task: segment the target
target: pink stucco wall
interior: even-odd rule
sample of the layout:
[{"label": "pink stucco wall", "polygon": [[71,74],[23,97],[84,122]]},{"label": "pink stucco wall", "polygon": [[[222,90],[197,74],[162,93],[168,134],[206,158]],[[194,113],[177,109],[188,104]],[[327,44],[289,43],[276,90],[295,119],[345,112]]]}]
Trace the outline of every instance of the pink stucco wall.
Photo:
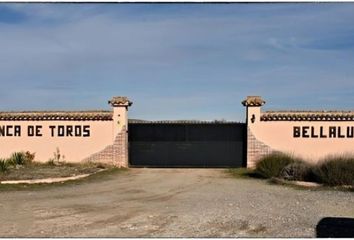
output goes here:
[{"label": "pink stucco wall", "polygon": [[[351,135],[347,136],[347,128],[350,127],[350,133],[354,124],[354,112],[342,111],[329,112],[321,111],[290,111],[268,112],[262,112],[261,107],[264,103],[259,96],[246,99],[244,104],[247,108],[248,141],[247,158],[247,167],[254,167],[256,162],[263,156],[273,151],[279,151],[292,154],[301,157],[308,162],[315,163],[329,155],[350,154],[354,154],[354,137]],[[294,127],[299,127],[301,131],[301,136],[294,138]],[[336,137],[330,136],[329,131],[329,127],[336,128]],[[302,135],[303,127],[309,127],[304,129],[306,135]],[[327,137],[320,137],[321,133],[321,127],[323,134]],[[338,128],[341,131],[339,136]]]},{"label": "pink stucco wall", "polygon": [[[57,147],[59,149],[61,155],[64,155],[67,162],[79,162],[94,153],[100,151],[113,142],[114,138],[113,125],[113,121],[0,121],[0,126],[16,125],[21,127],[21,136],[0,136],[0,157],[3,158],[9,157],[12,152],[19,151],[26,151],[35,152],[35,160],[37,161],[44,162],[53,157]],[[70,136],[60,137],[56,135],[52,137],[52,133],[49,126],[60,126],[89,126],[90,132],[90,136],[86,137],[82,136]],[[41,130],[42,136],[28,136],[28,126],[38,126],[38,125],[42,126]]]},{"label": "pink stucco wall", "polygon": [[[329,154],[354,153],[354,138],[338,138],[338,136],[334,138],[329,138],[328,130],[330,126],[333,127],[341,127],[342,132],[348,128],[354,126],[354,122],[335,122],[321,121],[317,122],[309,121],[276,121],[262,122],[262,121],[254,125],[250,125],[250,129],[252,133],[257,139],[275,150],[291,153],[304,157],[309,161],[315,162]],[[309,137],[293,137],[294,126],[301,127],[305,126],[310,128],[307,130]],[[323,132],[328,138],[319,138],[320,131],[320,127],[323,127]],[[311,127],[314,127],[314,134],[317,138],[311,136]]]},{"label": "pink stucco wall", "polygon": [[[127,140],[128,112],[128,108],[133,103],[126,97],[117,96],[112,98],[108,103],[112,106],[113,111],[52,111],[32,112],[28,111],[20,112],[0,112],[0,158],[7,158],[13,153],[19,151],[28,151],[35,154],[35,161],[45,162],[54,157],[54,153],[59,149],[60,155],[66,157],[59,160],[68,162],[97,161],[115,165],[121,167],[128,167],[128,144]],[[40,134],[30,134],[29,128],[36,129],[38,125]],[[21,129],[20,133],[16,130]]]}]

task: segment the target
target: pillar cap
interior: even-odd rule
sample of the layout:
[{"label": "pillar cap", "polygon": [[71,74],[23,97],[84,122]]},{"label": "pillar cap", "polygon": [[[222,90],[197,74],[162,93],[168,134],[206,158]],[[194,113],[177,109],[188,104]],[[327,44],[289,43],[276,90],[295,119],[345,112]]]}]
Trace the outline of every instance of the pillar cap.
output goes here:
[{"label": "pillar cap", "polygon": [[112,97],[112,99],[108,101],[108,104],[112,104],[110,105],[114,107],[121,106],[131,106],[132,104],[132,103],[127,97],[123,96],[116,96]]},{"label": "pillar cap", "polygon": [[242,105],[248,107],[258,107],[263,106],[266,102],[260,97],[262,96],[247,96],[247,97],[243,102],[242,100]]}]

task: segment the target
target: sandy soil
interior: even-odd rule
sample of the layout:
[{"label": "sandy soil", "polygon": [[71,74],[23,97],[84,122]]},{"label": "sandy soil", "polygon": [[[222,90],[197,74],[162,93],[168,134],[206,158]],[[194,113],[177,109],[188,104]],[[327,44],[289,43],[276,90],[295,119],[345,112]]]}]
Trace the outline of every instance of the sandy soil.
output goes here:
[{"label": "sandy soil", "polygon": [[354,217],[354,193],[328,190],[297,190],[290,187],[269,184],[261,180],[233,178],[222,169],[133,169],[123,172],[119,172],[107,178],[61,186],[53,186],[41,189],[14,191],[0,190],[0,237],[7,237],[312,237],[316,236],[315,226],[323,217]]},{"label": "sandy soil", "polygon": [[17,180],[40,179],[51,178],[68,177],[75,176],[83,174],[91,174],[96,172],[102,169],[93,164],[89,165],[89,164],[84,165],[76,164],[53,165],[41,164],[33,164],[29,165],[20,165],[18,169],[14,168],[10,168],[6,173],[0,172],[0,181],[13,180]]}]

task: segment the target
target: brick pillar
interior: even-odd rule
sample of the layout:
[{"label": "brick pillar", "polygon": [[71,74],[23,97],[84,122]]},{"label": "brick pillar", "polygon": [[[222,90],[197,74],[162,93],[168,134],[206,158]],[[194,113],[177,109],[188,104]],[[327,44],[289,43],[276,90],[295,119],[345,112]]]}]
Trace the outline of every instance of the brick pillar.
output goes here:
[{"label": "brick pillar", "polygon": [[113,124],[112,128],[113,134],[113,162],[115,166],[122,167],[128,167],[128,107],[132,105],[132,101],[129,101],[127,97],[114,97],[108,102],[113,108]]},{"label": "brick pillar", "polygon": [[252,131],[260,122],[261,114],[261,108],[266,102],[259,96],[248,96],[242,103],[246,108],[246,113],[247,135],[247,168],[254,168],[255,164],[259,157],[263,156],[271,151],[271,150],[268,146],[257,140]]}]

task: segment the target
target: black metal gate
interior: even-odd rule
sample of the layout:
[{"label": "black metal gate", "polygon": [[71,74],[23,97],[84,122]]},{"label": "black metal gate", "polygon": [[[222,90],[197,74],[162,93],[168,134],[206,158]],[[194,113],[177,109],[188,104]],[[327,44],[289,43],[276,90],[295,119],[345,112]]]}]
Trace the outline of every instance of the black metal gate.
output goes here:
[{"label": "black metal gate", "polygon": [[152,122],[148,123],[129,123],[129,162],[130,166],[141,167],[238,167],[245,166],[246,134],[246,124],[242,123],[175,123],[157,123]]}]

